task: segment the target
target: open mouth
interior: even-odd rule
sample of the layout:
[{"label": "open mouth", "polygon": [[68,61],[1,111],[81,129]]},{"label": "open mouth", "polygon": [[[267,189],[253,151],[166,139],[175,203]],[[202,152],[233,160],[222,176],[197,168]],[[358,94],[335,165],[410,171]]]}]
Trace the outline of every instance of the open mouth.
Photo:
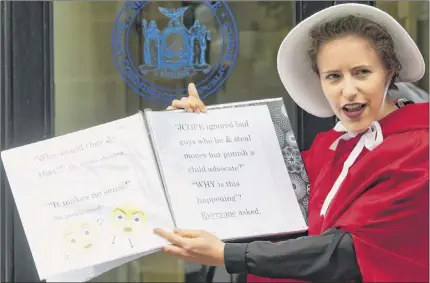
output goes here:
[{"label": "open mouth", "polygon": [[349,103],[351,104],[347,104],[342,107],[342,110],[345,116],[346,116],[350,119],[356,120],[360,118],[367,104],[359,103]]},{"label": "open mouth", "polygon": [[350,103],[352,104],[347,104],[342,107],[342,109],[346,112],[350,113],[359,112],[363,110],[366,105],[367,104],[359,103]]},{"label": "open mouth", "polygon": [[128,233],[132,232],[132,228],[130,227],[124,227],[123,230],[123,232]]}]

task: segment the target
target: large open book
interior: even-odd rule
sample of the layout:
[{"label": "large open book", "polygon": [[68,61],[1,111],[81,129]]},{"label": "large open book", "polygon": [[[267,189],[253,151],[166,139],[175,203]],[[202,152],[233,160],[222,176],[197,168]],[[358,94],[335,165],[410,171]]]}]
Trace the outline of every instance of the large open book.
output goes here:
[{"label": "large open book", "polygon": [[308,183],[306,173],[282,99],[267,100],[211,106],[205,114],[187,113],[183,111],[156,111],[146,110],[125,118],[83,130],[20,147],[3,151],[1,156],[6,173],[40,278],[49,281],[85,281],[123,263],[159,250],[166,242],[152,232],[155,227],[171,230],[175,227],[187,229],[204,229],[213,233],[223,240],[250,240],[255,238],[298,233],[306,230],[307,191]]}]

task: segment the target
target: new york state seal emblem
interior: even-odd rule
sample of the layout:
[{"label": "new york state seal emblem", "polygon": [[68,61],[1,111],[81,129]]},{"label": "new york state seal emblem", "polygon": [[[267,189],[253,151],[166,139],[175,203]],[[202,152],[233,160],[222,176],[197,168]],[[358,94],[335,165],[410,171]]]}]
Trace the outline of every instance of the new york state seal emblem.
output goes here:
[{"label": "new york state seal emblem", "polygon": [[[213,2],[206,1],[190,2],[194,5],[178,7],[168,7],[164,1],[134,1],[124,3],[115,22],[112,39],[112,48],[116,67],[127,84],[130,88],[144,98],[152,102],[165,105],[170,104],[173,99],[187,95],[187,86],[189,82],[194,82],[202,99],[216,92],[224,83],[230,75],[237,59],[239,43],[238,32],[234,17],[226,2],[221,1]],[[217,25],[208,27],[195,17],[194,10],[199,6],[212,14],[212,22]],[[211,45],[214,41],[219,50],[216,57],[209,56]],[[164,20],[161,24],[157,21],[161,16]],[[154,17],[154,12],[160,14]],[[129,42],[139,43],[133,45]],[[172,83],[175,79],[176,83]]]}]

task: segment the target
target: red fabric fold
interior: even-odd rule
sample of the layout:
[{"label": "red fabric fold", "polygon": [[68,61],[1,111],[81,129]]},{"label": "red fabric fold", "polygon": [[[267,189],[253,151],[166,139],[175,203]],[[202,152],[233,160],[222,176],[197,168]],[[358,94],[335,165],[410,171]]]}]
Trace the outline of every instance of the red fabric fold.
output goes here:
[{"label": "red fabric fold", "polygon": [[[318,135],[309,151],[303,154],[311,186],[309,205],[309,235],[318,235],[330,228],[338,228],[352,234],[357,258],[364,282],[429,282],[429,127],[429,103],[406,105],[379,121],[384,135],[384,142],[372,151],[364,150],[350,170],[324,217],[320,216],[320,210],[325,199],[351,150],[358,141],[359,137],[346,141],[341,139],[335,152],[329,149],[331,143],[342,134],[330,131]],[[303,282],[303,281],[284,279],[272,279],[249,275],[248,282]]]}]

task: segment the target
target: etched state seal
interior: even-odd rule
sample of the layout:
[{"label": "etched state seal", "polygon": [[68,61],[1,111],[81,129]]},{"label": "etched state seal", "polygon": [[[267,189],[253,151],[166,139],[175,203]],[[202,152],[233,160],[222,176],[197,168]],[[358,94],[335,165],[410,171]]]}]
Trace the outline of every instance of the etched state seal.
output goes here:
[{"label": "etched state seal", "polygon": [[[113,32],[112,49],[116,66],[124,80],[130,88],[144,98],[152,102],[165,105],[170,104],[172,100],[187,95],[187,86],[189,82],[194,82],[202,99],[216,92],[224,83],[229,76],[237,60],[239,41],[237,28],[233,14],[225,2],[217,2],[201,1],[199,5],[204,5],[207,11],[210,11],[217,26],[207,27],[197,19],[185,24],[184,19],[187,12],[192,13],[193,7],[166,8],[161,6],[164,2],[141,1],[125,2],[116,19]],[[217,58],[209,57],[209,49],[215,38],[219,49]],[[156,22],[164,16],[165,20],[160,24]]]}]

